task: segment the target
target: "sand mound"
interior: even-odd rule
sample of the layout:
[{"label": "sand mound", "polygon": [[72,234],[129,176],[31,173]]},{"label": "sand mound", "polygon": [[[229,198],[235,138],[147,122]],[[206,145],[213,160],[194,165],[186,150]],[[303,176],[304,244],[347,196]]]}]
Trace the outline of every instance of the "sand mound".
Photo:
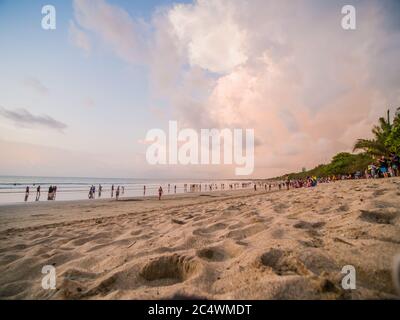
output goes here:
[{"label": "sand mound", "polygon": [[376,210],[376,211],[361,210],[360,219],[368,222],[380,224],[391,224],[393,221],[397,216],[398,215],[394,212],[386,211],[380,211]]}]

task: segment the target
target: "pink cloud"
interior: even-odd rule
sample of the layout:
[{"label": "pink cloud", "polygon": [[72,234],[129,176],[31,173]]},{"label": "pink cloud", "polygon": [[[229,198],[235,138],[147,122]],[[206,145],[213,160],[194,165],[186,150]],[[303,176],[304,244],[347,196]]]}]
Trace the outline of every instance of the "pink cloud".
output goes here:
[{"label": "pink cloud", "polygon": [[[118,57],[130,63],[142,62],[148,65],[153,96],[166,100],[175,109],[174,117],[184,125],[196,128],[228,127],[255,128],[257,142],[255,176],[269,176],[316,165],[327,160],[338,151],[350,151],[356,138],[369,136],[372,123],[390,107],[400,106],[400,67],[396,59],[400,56],[400,29],[387,30],[384,21],[388,12],[376,2],[357,3],[358,25],[357,30],[350,32],[341,29],[341,6],[310,1],[301,2],[256,0],[249,2],[221,0],[199,0],[191,4],[177,4],[157,11],[149,23],[153,32],[149,33],[125,11],[104,1],[75,0],[75,17],[80,26],[97,34]],[[139,52],[145,52],[146,58],[140,57]]]}]

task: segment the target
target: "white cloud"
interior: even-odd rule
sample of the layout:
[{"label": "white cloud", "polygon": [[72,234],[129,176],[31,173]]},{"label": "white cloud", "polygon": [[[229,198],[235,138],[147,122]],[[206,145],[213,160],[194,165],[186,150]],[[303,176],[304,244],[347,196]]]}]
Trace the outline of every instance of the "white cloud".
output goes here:
[{"label": "white cloud", "polygon": [[225,73],[232,71],[235,67],[247,62],[247,57],[245,52],[246,34],[236,22],[234,18],[235,12],[235,7],[228,2],[224,1],[211,1],[199,0],[195,4],[185,5],[177,5],[169,11],[168,16],[174,31],[183,50],[187,52],[189,62],[191,66],[198,66],[212,72]]},{"label": "white cloud", "polygon": [[375,1],[365,1],[357,4],[358,30],[349,32],[341,28],[341,7],[339,3],[305,0],[301,2],[265,0],[240,1],[226,0],[199,0],[191,4],[177,4],[158,10],[147,27],[136,21],[125,11],[104,1],[75,0],[75,18],[81,27],[97,34],[118,57],[130,63],[144,62],[149,66],[151,84],[154,96],[162,99],[174,108],[176,118],[186,126],[198,127],[241,127],[254,128],[259,145],[256,151],[256,175],[270,175],[312,166],[327,160],[338,151],[351,150],[356,137],[369,136],[372,123],[390,106],[394,108],[400,104],[400,66],[396,60],[400,53],[400,28],[386,29],[385,20],[390,13],[385,6]]},{"label": "white cloud", "polygon": [[146,33],[145,26],[140,22],[135,21],[126,11],[117,6],[108,4],[105,0],[74,0],[74,8],[75,18],[80,27],[98,36],[104,43],[110,49],[120,58],[130,63],[141,63],[147,56],[145,39]]}]

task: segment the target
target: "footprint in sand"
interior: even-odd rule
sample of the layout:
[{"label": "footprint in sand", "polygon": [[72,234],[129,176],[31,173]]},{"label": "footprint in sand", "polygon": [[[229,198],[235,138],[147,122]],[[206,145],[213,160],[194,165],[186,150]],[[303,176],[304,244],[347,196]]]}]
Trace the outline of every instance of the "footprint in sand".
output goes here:
[{"label": "footprint in sand", "polygon": [[116,280],[114,275],[107,276],[106,280],[102,280],[90,288],[91,283],[95,282],[98,278],[100,274],[98,274],[77,269],[69,269],[61,275],[63,279],[60,290],[57,294],[66,299],[80,299],[91,295],[95,295],[105,291],[109,291],[109,285]]},{"label": "footprint in sand", "polygon": [[291,275],[308,275],[311,273],[300,260],[290,251],[286,251],[273,248],[261,255],[260,260],[262,266],[266,267],[271,268],[274,273],[280,276]]},{"label": "footprint in sand", "polygon": [[263,224],[259,223],[257,223],[247,227],[231,231],[226,235],[226,237],[238,240],[244,239],[259,233],[268,229],[268,227]]},{"label": "footprint in sand", "polygon": [[375,191],[374,191],[372,195],[374,197],[376,197],[384,195],[386,191],[389,191],[386,189],[379,189]]},{"label": "footprint in sand", "polygon": [[273,206],[273,210],[277,213],[284,213],[286,209],[290,208],[289,207],[289,205],[281,203],[282,204],[278,204]]},{"label": "footprint in sand", "polygon": [[337,209],[338,212],[345,212],[349,211],[349,206],[346,204],[342,204],[344,205],[340,205]]},{"label": "footprint in sand", "polygon": [[193,234],[196,235],[208,235],[216,232],[217,231],[225,229],[228,225],[224,223],[216,223],[204,228],[200,228],[193,230]]},{"label": "footprint in sand", "polygon": [[130,235],[135,236],[136,236],[140,235],[143,231],[143,229],[137,229],[139,230],[135,230],[130,233]]},{"label": "footprint in sand", "polygon": [[148,285],[162,286],[176,284],[187,280],[200,272],[202,265],[193,257],[191,257],[174,254],[169,256],[161,256],[147,263],[142,269],[139,274],[145,281],[146,279]]},{"label": "footprint in sand", "polygon": [[305,229],[307,230],[318,229],[322,228],[325,224],[325,222],[311,222],[301,221],[297,223],[292,227],[299,229]]},{"label": "footprint in sand", "polygon": [[393,220],[398,216],[395,212],[387,210],[385,211],[381,211],[383,210],[376,211],[360,210],[361,212],[359,219],[370,223],[383,224],[392,224]]},{"label": "footprint in sand", "polygon": [[309,240],[298,240],[298,242],[306,247],[317,248],[319,248],[323,246],[324,244],[323,240],[319,237],[317,235],[319,234],[314,234],[315,230],[307,230],[308,234],[313,238]]},{"label": "footprint in sand", "polygon": [[197,256],[207,261],[214,262],[219,262],[228,260],[235,257],[242,252],[243,252],[244,249],[240,246],[236,244],[230,242],[217,246],[215,246],[201,249],[197,251]]}]

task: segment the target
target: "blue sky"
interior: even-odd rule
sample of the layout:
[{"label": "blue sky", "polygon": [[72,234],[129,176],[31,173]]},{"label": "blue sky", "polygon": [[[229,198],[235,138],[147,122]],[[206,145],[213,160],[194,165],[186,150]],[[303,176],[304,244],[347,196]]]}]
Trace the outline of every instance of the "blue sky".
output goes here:
[{"label": "blue sky", "polygon": [[[338,151],[350,151],[355,138],[368,136],[373,123],[389,106],[393,111],[400,101],[398,87],[400,46],[399,3],[395,1],[352,1],[357,10],[357,30],[345,33],[340,26],[341,8],[348,1],[324,1],[304,0],[294,4],[290,1],[241,1],[219,0],[178,1],[80,0],[69,1],[1,0],[0,6],[0,146],[5,154],[0,161],[0,175],[38,175],[154,178],[159,177],[232,177],[232,168],[180,166],[150,167],[144,159],[146,145],[142,143],[147,131],[153,128],[167,129],[168,120],[178,120],[182,126],[197,128],[255,128],[257,141],[255,177],[271,176],[325,162]],[[41,29],[41,7],[47,4],[55,5],[57,15],[57,30],[48,31]],[[350,106],[354,113],[346,113]]]},{"label": "blue sky", "polygon": [[[100,156],[109,153],[123,156],[127,146],[133,146],[127,156],[136,151],[134,145],[137,140],[144,137],[149,125],[160,126],[149,111],[152,102],[148,96],[148,87],[146,79],[146,67],[138,65],[128,65],[104,51],[94,52],[89,58],[69,42],[68,28],[73,15],[72,3],[68,1],[51,1],[57,11],[57,29],[53,31],[46,31],[41,28],[41,9],[44,1],[2,1],[0,8],[0,37],[2,44],[0,54],[2,76],[0,80],[1,92],[1,106],[8,109],[24,108],[33,114],[46,114],[65,123],[68,127],[62,132],[44,129],[18,128],[1,128],[1,138],[14,141],[67,149],[79,152],[88,150]],[[125,7],[132,15],[150,16],[155,5],[164,5],[166,1],[119,1],[118,5]],[[25,84],[26,79],[36,79],[47,88],[48,92],[44,94]],[[18,174],[18,169],[8,172],[0,172],[4,174]]]}]

